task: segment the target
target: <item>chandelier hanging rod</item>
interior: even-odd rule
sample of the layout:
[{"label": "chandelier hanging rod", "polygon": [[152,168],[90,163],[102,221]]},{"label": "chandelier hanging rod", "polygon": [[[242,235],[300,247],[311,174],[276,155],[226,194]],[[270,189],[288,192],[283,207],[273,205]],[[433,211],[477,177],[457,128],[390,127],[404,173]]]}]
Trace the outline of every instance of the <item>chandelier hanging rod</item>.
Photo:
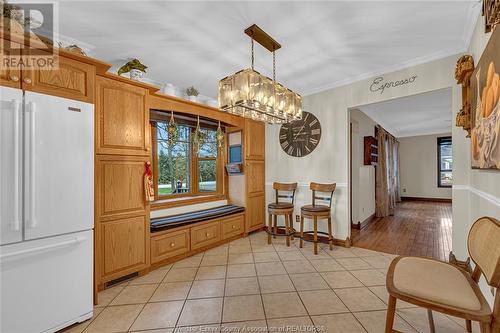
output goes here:
[{"label": "chandelier hanging rod", "polygon": [[255,24],[254,24],[244,30],[245,34],[246,34],[265,48],[271,52],[273,52],[281,48],[281,45],[263,30]]}]

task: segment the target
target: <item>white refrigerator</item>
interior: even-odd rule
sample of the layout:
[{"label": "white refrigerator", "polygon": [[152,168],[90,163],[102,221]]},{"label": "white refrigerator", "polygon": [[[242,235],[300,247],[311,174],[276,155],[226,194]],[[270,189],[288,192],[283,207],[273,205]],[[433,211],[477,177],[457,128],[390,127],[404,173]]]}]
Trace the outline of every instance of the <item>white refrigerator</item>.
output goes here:
[{"label": "white refrigerator", "polygon": [[0,251],[0,282],[1,286],[0,319],[0,333],[26,333],[53,332],[91,317],[93,308],[93,227],[94,205],[94,112],[92,104],[10,88],[0,87]]}]

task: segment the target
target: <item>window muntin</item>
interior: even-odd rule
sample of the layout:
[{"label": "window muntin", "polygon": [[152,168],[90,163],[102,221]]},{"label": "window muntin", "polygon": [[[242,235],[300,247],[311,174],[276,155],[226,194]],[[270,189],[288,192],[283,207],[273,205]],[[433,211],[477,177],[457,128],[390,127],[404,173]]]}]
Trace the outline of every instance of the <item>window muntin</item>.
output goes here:
[{"label": "window muntin", "polygon": [[451,137],[443,137],[437,139],[438,161],[438,187],[451,187],[453,182],[453,175],[452,173],[453,165],[452,142]]}]

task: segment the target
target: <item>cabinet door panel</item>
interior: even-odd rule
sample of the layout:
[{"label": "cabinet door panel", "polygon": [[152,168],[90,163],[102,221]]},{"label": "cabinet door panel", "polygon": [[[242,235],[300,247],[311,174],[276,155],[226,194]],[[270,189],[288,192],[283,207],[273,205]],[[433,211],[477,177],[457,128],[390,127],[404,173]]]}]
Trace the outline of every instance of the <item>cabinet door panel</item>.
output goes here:
[{"label": "cabinet door panel", "polygon": [[247,191],[248,195],[262,194],[265,190],[265,165],[264,161],[247,161],[245,166],[246,168],[247,187]]},{"label": "cabinet door panel", "polygon": [[97,117],[96,132],[97,153],[102,154],[145,155],[149,155],[149,145],[147,131],[149,124],[149,112],[146,107],[146,90],[142,88],[105,78],[97,77],[96,105]]},{"label": "cabinet door panel", "polygon": [[248,119],[245,119],[245,155],[247,159],[265,160],[265,125],[263,122],[259,122]]},{"label": "cabinet door panel", "polygon": [[265,222],[265,199],[264,195],[260,195],[256,196],[250,197],[247,200],[246,214],[247,222],[247,232],[249,232],[260,228],[264,226]]},{"label": "cabinet door panel", "polygon": [[144,164],[149,158],[143,157],[97,156],[97,189],[96,200],[98,207],[98,215],[100,219],[111,219],[126,216],[132,214],[144,214],[147,208],[147,204],[145,200],[144,185],[143,177],[145,168]]},{"label": "cabinet door panel", "polygon": [[15,43],[7,40],[0,39],[0,42],[4,44],[0,47],[1,49],[0,59],[1,63],[0,68],[0,85],[15,88],[21,88],[21,73],[20,69],[13,66],[3,66],[4,63],[7,62],[11,64],[14,62],[19,62],[21,57],[20,56],[20,44]]},{"label": "cabinet door panel", "polygon": [[[78,100],[90,103],[94,103],[95,66],[83,63],[70,59],[58,56],[58,61],[56,69],[52,70],[48,70],[44,69],[38,70],[33,69],[29,70],[23,70],[22,77],[22,87],[26,90],[52,95],[70,99]],[[27,53],[29,56],[29,48]],[[47,56],[51,55],[47,52]]]},{"label": "cabinet door panel", "polygon": [[103,250],[102,271],[104,281],[108,281],[121,276],[132,273],[147,267],[149,255],[149,231],[148,219],[144,216],[136,216],[138,217],[129,218],[101,223],[102,243]]}]

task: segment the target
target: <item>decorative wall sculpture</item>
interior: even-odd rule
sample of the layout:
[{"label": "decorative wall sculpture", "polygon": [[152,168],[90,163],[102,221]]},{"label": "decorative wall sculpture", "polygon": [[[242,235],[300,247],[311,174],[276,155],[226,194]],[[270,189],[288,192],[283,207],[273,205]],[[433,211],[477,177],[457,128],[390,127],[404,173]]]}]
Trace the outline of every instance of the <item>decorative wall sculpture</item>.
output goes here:
[{"label": "decorative wall sculpture", "polygon": [[462,128],[468,132],[467,137],[470,137],[471,133],[471,101],[470,82],[470,78],[474,70],[474,61],[472,56],[468,55],[462,55],[457,62],[455,73],[455,78],[457,81],[457,83],[462,85],[462,108],[457,115],[456,120],[456,126]]}]

